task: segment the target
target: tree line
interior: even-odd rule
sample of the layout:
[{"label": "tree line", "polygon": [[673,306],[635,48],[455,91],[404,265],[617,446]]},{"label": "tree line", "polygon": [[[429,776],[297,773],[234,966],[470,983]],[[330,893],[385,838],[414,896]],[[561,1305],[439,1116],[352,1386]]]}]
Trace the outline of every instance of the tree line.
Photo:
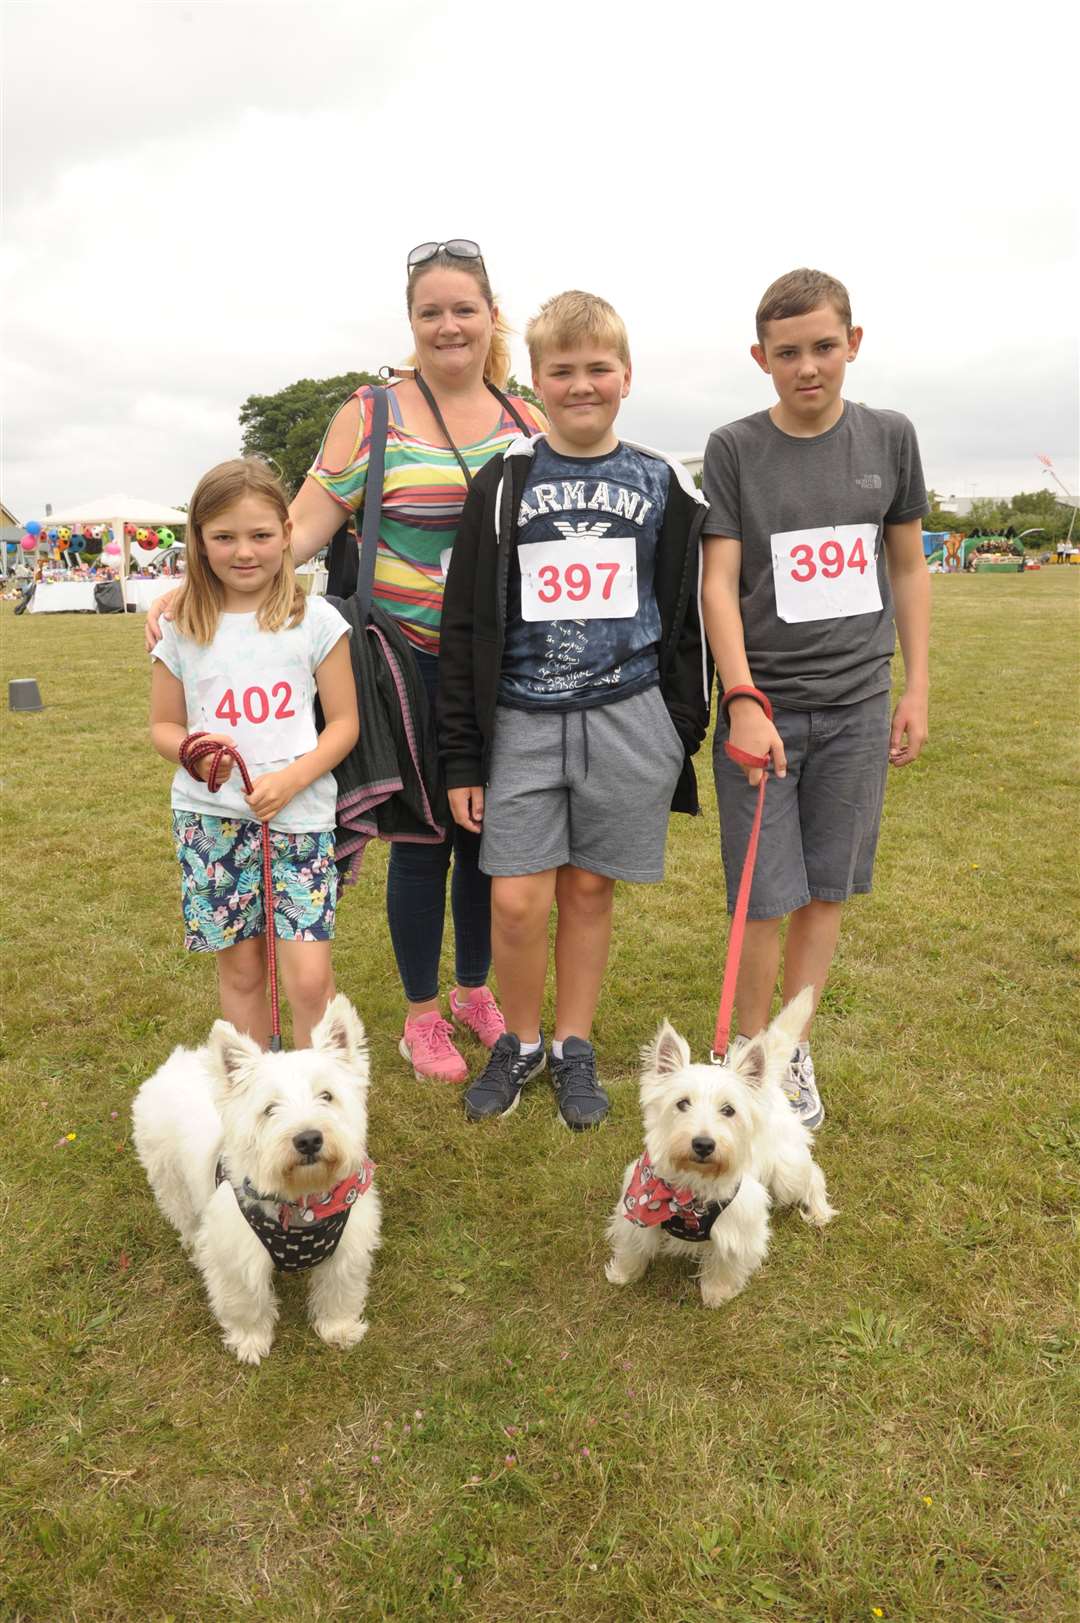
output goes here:
[{"label": "tree line", "polygon": [[[327,427],[338,407],[359,387],[381,381],[375,372],[352,371],[324,379],[301,379],[272,394],[248,396],[239,410],[243,455],[258,455],[277,467],[291,495],[295,494],[315,459]],[[940,494],[929,491],[932,508],[923,528],[967,535],[978,529],[984,534],[1004,534],[1010,527],[1017,537],[1024,531],[1038,529],[1044,533],[1026,537],[1025,544],[1037,548],[1065,537],[1072,511],[1046,489],[1018,493],[1005,503],[983,498],[973,502],[971,512],[962,518],[940,507]],[[539,402],[531,388],[510,377],[506,390],[538,406]]]},{"label": "tree line", "polygon": [[[291,496],[295,494],[316,457],[330,421],[342,403],[362,385],[377,385],[382,381],[376,373],[353,370],[324,380],[302,379],[272,394],[249,396],[240,407],[239,420],[242,433],[242,454],[262,457],[277,468]],[[505,391],[540,405],[533,391],[510,376]]]},{"label": "tree line", "polygon": [[1018,538],[1026,531],[1039,529],[1043,533],[1024,536],[1024,546],[1037,550],[1066,537],[1073,510],[1048,490],[1019,492],[1006,502],[981,497],[972,501],[970,512],[962,517],[940,507],[938,494],[932,490],[928,494],[933,510],[924,521],[924,530],[941,531],[968,536],[977,530],[984,535],[1004,535],[1008,529]]}]

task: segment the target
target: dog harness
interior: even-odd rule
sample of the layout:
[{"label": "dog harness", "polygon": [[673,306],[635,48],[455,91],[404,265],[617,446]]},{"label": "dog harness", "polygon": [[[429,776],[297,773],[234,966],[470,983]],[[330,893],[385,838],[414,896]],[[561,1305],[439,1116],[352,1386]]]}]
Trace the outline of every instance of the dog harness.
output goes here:
[{"label": "dog harness", "polygon": [[238,1188],[228,1177],[222,1161],[217,1161],[215,1184],[230,1183],[243,1216],[280,1271],[299,1271],[316,1266],[332,1256],[339,1242],[352,1207],[372,1186],[375,1164],[366,1158],[360,1169],[323,1194],[306,1196],[298,1203],[276,1202],[273,1197],[258,1193],[246,1177]]},{"label": "dog harness", "polygon": [[643,1151],[633,1170],[623,1201],[625,1218],[640,1227],[660,1226],[673,1237],[690,1242],[702,1242],[707,1240],[716,1221],[737,1196],[742,1180],[727,1199],[705,1202],[694,1196],[689,1188],[675,1189],[655,1173],[647,1151]]}]

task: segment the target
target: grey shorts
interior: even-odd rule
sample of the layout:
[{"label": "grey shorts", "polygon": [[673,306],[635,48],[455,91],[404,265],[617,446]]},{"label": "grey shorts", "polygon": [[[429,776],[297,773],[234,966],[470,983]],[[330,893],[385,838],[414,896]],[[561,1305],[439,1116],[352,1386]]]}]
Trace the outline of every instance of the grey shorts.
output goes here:
[{"label": "grey shorts", "polygon": [[[839,901],[870,890],[888,766],[891,697],[886,691],[854,704],[815,711],[775,710],[773,720],[786,748],[787,774],[784,780],[769,776],[748,914],[751,919],[780,918],[814,900]],[[723,748],[729,730],[722,713],[718,718],[714,744],[714,768],[729,911],[733,911],[758,792],[749,786],[744,771],[728,759]]]},{"label": "grey shorts", "polygon": [[684,749],[657,686],[611,704],[567,713],[528,712],[498,707],[489,783],[486,789],[480,864],[486,874],[503,877],[538,873],[569,864],[603,876],[639,882],[659,882],[663,877],[664,853],[672,797],[684,763]]}]

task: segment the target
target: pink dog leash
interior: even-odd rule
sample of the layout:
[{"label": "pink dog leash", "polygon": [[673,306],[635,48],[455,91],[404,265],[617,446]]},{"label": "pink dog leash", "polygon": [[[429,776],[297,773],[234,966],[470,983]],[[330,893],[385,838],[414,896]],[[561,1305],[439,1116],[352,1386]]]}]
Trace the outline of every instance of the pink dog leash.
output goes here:
[{"label": "pink dog leash", "polygon": [[[238,768],[246,793],[252,793],[252,781],[245,763],[234,746],[208,738],[202,731],[188,734],[181,743],[179,751],[179,764],[193,777],[214,794],[220,789],[219,774],[226,759],[231,758]],[[270,1052],[281,1052],[282,1048],[276,958],[276,941],[273,917],[273,890],[269,823],[264,821],[261,825],[264,915],[266,924],[267,959],[271,1001],[272,1030]],[[212,757],[208,777],[204,780],[195,769],[195,763],[207,757]]]},{"label": "pink dog leash", "polygon": [[[756,808],[740,880],[729,936],[728,949],[710,1063],[721,1065],[726,1056],[737,977],[745,933],[746,917],[762,818],[767,775],[764,769],[758,787]],[[741,766],[768,768],[770,755],[755,756],[735,746],[728,739],[724,746],[725,752],[732,761]]]}]

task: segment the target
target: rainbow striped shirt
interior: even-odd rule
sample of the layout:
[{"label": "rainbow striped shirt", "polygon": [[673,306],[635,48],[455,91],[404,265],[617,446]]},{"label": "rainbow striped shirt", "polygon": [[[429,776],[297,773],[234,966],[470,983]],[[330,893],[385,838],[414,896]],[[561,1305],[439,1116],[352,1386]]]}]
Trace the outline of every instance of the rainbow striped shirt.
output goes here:
[{"label": "rainbow striped shirt", "polygon": [[[394,388],[388,390],[391,417],[387,439],[382,508],[373,594],[383,610],[398,621],[410,643],[437,655],[445,575],[443,557],[453,546],[466,494],[465,476],[451,449],[419,439],[404,429]],[[323,465],[325,438],[309,474],[344,508],[358,514],[363,503],[370,444],[371,418],[371,388],[364,387],[355,392],[363,408],[359,438],[344,469],[334,472]],[[521,430],[501,406],[498,423],[484,440],[458,449],[474,474],[509,445]],[[525,422],[540,432],[546,424],[520,397],[509,397]]]}]

